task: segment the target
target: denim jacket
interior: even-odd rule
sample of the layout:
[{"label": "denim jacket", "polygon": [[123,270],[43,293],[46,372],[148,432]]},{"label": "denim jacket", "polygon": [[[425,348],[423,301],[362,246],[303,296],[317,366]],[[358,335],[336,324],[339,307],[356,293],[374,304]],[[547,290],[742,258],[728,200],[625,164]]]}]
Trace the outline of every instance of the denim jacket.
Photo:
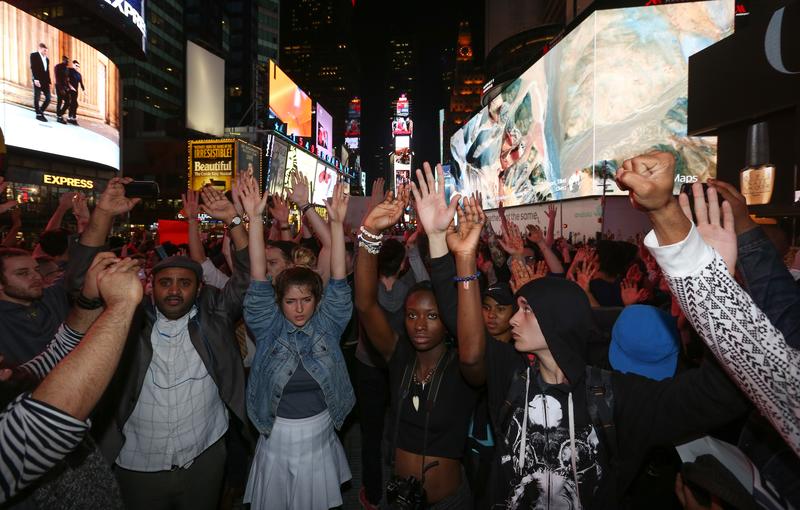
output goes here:
[{"label": "denim jacket", "polygon": [[257,346],[249,377],[246,398],[248,415],[259,432],[267,436],[271,433],[284,388],[300,362],[317,382],[321,388],[334,425],[339,429],[355,403],[355,398],[339,342],[342,334],[352,314],[353,309],[351,291],[346,280],[335,280],[331,279],[325,291],[315,313],[303,327],[298,328],[285,318],[279,307],[271,281],[252,281],[244,301],[244,318],[253,335]]},{"label": "denim jacket", "polygon": [[773,325],[782,333],[787,344],[796,349],[800,349],[800,289],[778,254],[776,249],[761,227],[747,231],[737,237],[738,249],[737,265],[745,281],[745,287],[756,305],[762,310]]}]

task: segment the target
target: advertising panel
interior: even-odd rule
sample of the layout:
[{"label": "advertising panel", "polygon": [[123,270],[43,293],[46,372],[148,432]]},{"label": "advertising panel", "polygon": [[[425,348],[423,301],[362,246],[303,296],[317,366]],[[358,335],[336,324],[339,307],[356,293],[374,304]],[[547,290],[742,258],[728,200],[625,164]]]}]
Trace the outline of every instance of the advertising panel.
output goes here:
[{"label": "advertising panel", "polygon": [[595,11],[542,58],[509,85],[451,138],[450,145],[455,164],[452,172],[461,193],[483,192],[483,208],[494,209],[502,202],[507,206],[603,194],[604,185],[611,194],[623,194],[612,181],[618,167],[627,158],[656,149],[675,153],[680,180],[703,180],[716,174],[717,138],[687,137],[688,57],[733,33],[734,3],[726,0],[673,4]]},{"label": "advertising panel", "polygon": [[344,142],[346,146],[350,149],[358,149],[359,147],[359,138],[357,137],[346,137]]},{"label": "advertising panel", "polygon": [[314,197],[314,187],[315,183],[317,159],[313,156],[294,146],[290,146],[288,149],[286,164],[286,171],[284,176],[283,187],[285,189],[291,188],[291,183],[290,181],[292,173],[297,173],[308,179],[309,185],[309,192],[310,196]]},{"label": "advertising panel", "polygon": [[410,118],[396,117],[392,123],[392,131],[393,135],[413,135],[413,122]]},{"label": "advertising panel", "polygon": [[236,175],[246,174],[254,177],[259,184],[259,190],[263,189],[262,170],[262,152],[260,148],[237,139]]},{"label": "advertising panel", "polygon": [[138,45],[144,54],[146,50],[147,32],[145,18],[145,0],[91,0],[86,3],[86,7],[91,9],[97,12],[106,19],[118,26],[123,34]]},{"label": "advertising panel", "polygon": [[316,105],[316,139],[315,143],[317,148],[317,153],[323,156],[333,157],[333,147],[332,132],[333,120],[331,115],[318,103]]},{"label": "advertising panel", "polygon": [[346,124],[345,135],[347,137],[360,137],[360,119],[348,119]]},{"label": "advertising panel", "polygon": [[223,136],[225,124],[224,111],[225,87],[225,61],[191,41],[187,41],[186,52],[186,68],[187,72],[186,87],[186,122],[187,128],[213,136]]},{"label": "advertising panel", "polygon": [[269,176],[267,189],[270,194],[282,193],[283,189],[284,177],[286,169],[287,156],[289,147],[288,143],[275,136],[271,136],[271,153],[269,157]]},{"label": "advertising panel", "polygon": [[188,142],[189,150],[189,181],[191,189],[198,190],[208,184],[222,191],[230,190],[234,175],[236,148],[235,140],[199,140]]},{"label": "advertising panel", "polygon": [[269,61],[269,108],[271,113],[287,125],[286,134],[307,137],[312,137],[312,99],[276,65],[274,61]]},{"label": "advertising panel", "polygon": [[85,43],[4,2],[0,2],[0,123],[7,145],[100,164],[116,169],[120,168],[119,129],[120,125],[119,76],[118,68],[104,55]]},{"label": "advertising panel", "polygon": [[331,167],[320,162],[317,162],[317,171],[314,186],[314,191],[312,201],[315,204],[320,205],[324,205],[327,198],[331,197],[338,178],[337,172]]},{"label": "advertising panel", "polygon": [[396,105],[396,116],[401,117],[409,117],[409,102],[404,93],[398,99]]}]

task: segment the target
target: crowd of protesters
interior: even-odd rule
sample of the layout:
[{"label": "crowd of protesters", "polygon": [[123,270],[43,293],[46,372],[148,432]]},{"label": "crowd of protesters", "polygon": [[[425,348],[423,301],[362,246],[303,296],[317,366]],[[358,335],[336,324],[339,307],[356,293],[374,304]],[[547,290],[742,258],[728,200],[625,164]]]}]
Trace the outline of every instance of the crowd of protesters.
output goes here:
[{"label": "crowd of protesters", "polygon": [[[354,229],[346,223],[349,198],[338,183],[322,217],[310,201],[308,181],[295,174],[285,196],[262,196],[253,177],[241,176],[227,195],[210,186],[183,195],[190,242],[182,246],[159,246],[145,236],[109,237],[114,225],[140,202],[125,196],[126,178],[112,178],[91,211],[81,194],[65,194],[31,252],[16,246],[21,219],[13,203],[0,203],[0,213],[14,216],[0,251],[0,395],[0,507],[18,508],[216,509],[236,490],[252,509],[325,509],[343,506],[342,488],[353,476],[340,436],[352,415],[361,431],[359,504],[364,508],[800,508],[800,261],[784,263],[788,244],[777,229],[756,225],[736,187],[715,180],[673,197],[675,159],[670,153],[649,153],[626,161],[615,176],[635,207],[648,213],[654,229],[630,242],[610,239],[573,243],[555,236],[555,207],[547,210],[548,225],[517,228],[500,208],[500,228],[491,227],[476,195],[445,200],[441,167],[417,170],[415,182],[385,193],[382,179],[374,183],[368,211]],[[223,239],[203,239],[198,217],[201,212],[226,226]],[[413,209],[417,230],[398,236],[395,226]],[[292,207],[302,216],[302,228],[295,233],[289,221]],[[69,210],[76,217],[76,232],[60,227]]]}]

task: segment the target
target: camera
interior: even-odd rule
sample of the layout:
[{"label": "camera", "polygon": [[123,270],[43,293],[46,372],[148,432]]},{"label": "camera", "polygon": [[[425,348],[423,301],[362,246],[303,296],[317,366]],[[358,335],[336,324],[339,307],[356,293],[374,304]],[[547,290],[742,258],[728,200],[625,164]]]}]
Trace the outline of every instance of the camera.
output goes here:
[{"label": "camera", "polygon": [[386,490],[387,500],[390,509],[397,510],[423,510],[427,507],[426,494],[422,482],[414,477],[410,476],[406,478],[400,478],[394,477],[387,483]]}]

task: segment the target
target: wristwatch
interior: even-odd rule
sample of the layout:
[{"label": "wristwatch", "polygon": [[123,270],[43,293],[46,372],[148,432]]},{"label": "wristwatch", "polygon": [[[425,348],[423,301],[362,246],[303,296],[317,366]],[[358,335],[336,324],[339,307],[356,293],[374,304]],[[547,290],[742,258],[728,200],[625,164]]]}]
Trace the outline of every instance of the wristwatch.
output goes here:
[{"label": "wristwatch", "polygon": [[237,215],[232,218],[232,219],[230,223],[227,227],[229,230],[232,229],[237,226],[241,225],[243,222],[242,218],[238,215]]}]

